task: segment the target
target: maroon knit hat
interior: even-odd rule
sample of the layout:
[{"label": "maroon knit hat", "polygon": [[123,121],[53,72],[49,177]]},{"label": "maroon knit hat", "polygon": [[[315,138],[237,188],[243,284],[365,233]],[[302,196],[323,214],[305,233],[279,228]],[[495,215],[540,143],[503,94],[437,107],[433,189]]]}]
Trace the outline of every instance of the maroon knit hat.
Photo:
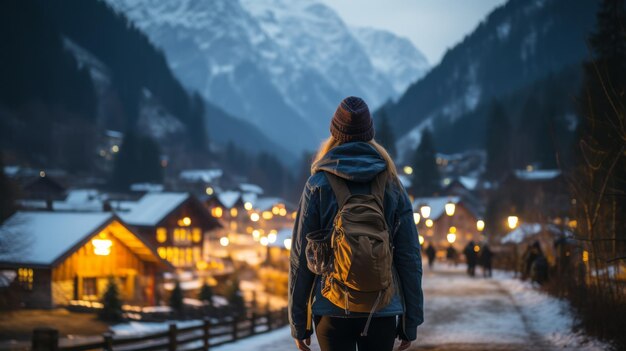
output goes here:
[{"label": "maroon knit hat", "polygon": [[344,99],[339,105],[335,113],[331,122],[330,129],[331,135],[336,139],[343,142],[358,141],[368,141],[374,138],[374,128],[372,119],[367,104],[361,98],[351,96]]}]

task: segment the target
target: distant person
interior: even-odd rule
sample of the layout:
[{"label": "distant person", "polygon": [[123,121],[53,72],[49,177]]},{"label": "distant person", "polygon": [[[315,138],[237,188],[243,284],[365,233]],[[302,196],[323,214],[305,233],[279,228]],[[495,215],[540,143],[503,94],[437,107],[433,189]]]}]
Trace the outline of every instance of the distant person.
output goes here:
[{"label": "distant person", "polygon": [[448,248],[446,250],[446,260],[450,263],[451,263],[456,267],[458,263],[458,255],[457,251],[451,243]]},{"label": "distant person", "polygon": [[533,243],[528,246],[524,253],[522,257],[522,265],[521,272],[522,274],[521,279],[524,280],[530,278],[532,271],[532,267],[534,262],[538,257],[543,256],[543,252],[542,252],[540,244],[538,241],[534,241]]},{"label": "distant person", "polygon": [[434,263],[436,256],[436,250],[432,244],[433,243],[429,244],[425,251],[428,259],[428,264],[430,269],[432,269],[434,265]]},{"label": "distant person", "polygon": [[[399,350],[406,350],[416,338],[417,328],[423,321],[422,265],[418,236],[414,222],[411,202],[397,175],[396,167],[385,149],[374,141],[374,124],[367,105],[361,98],[349,97],[340,102],[331,123],[331,136],[322,144],[311,167],[311,175],[304,188],[296,218],[290,261],[288,299],[291,333],[299,350],[310,351],[310,338],[313,333],[312,320],[315,324],[315,332],[322,351],[339,350],[392,351],[396,337],[401,339]],[[333,258],[333,265],[327,264],[329,258]],[[381,231],[373,232],[381,226],[385,227]],[[349,272],[350,282],[345,280]]]},{"label": "distant person", "polygon": [[477,262],[477,254],[474,249],[475,245],[474,241],[470,241],[465,248],[463,252],[465,256],[467,265],[467,274],[472,277],[476,276],[475,275],[475,270]]},{"label": "distant person", "polygon": [[492,277],[492,265],[493,253],[487,244],[485,244],[481,251],[480,257],[480,261],[481,265],[483,268],[483,276],[486,277]]}]

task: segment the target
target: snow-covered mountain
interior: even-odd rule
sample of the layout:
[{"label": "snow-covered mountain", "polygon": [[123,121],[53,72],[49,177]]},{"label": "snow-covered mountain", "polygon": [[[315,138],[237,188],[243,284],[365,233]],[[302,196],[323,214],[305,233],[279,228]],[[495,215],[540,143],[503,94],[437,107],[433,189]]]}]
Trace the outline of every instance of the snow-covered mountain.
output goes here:
[{"label": "snow-covered mountain", "polygon": [[429,63],[423,54],[413,45],[409,39],[398,36],[388,31],[365,27],[353,27],[352,32],[368,54],[375,69],[385,76],[392,84],[398,96],[406,91],[408,86],[416,81],[425,75],[429,68]]},{"label": "snow-covered mountain", "polygon": [[340,100],[347,95],[363,96],[373,109],[389,99],[399,96],[403,87],[424,73],[423,63],[415,65],[414,59],[421,57],[405,46],[411,43],[398,38],[388,41],[388,50],[373,50],[378,35],[356,35],[332,9],[314,0],[214,0],[210,1],[192,0],[169,1],[153,0],[107,0],[115,9],[124,13],[158,45],[163,49],[173,70],[185,85],[200,92],[210,101],[234,115],[253,123],[273,139],[296,151],[315,147],[321,138],[327,135],[329,119]]}]

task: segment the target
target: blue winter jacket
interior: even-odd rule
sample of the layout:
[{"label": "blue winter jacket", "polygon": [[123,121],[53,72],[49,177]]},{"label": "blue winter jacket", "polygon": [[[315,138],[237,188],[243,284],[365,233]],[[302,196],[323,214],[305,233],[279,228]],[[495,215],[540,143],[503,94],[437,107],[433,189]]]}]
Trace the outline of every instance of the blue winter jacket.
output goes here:
[{"label": "blue winter jacket", "polygon": [[[320,230],[332,230],[334,218],[338,209],[336,198],[324,172],[330,172],[348,181],[349,188],[353,194],[370,194],[370,183],[376,175],[386,169],[386,162],[370,144],[363,142],[349,142],[333,148],[314,166],[316,171],[308,180],[301,197],[292,239],[292,249],[290,255],[289,294],[289,318],[293,338],[304,339],[312,335],[311,314],[319,316],[323,315],[346,317],[344,310],[336,306],[321,295],[322,277],[317,276],[308,269],[305,256],[306,234]],[[402,315],[398,336],[407,340],[416,340],[417,327],[423,322],[423,295],[421,286],[422,268],[420,249],[417,232],[413,220],[412,206],[406,192],[399,182],[391,180],[387,183],[384,200],[384,212],[393,240],[393,263],[395,274],[396,294],[389,305],[375,313],[373,317]],[[350,313],[350,317],[361,316],[357,313]],[[367,312],[361,315],[367,317]]]}]

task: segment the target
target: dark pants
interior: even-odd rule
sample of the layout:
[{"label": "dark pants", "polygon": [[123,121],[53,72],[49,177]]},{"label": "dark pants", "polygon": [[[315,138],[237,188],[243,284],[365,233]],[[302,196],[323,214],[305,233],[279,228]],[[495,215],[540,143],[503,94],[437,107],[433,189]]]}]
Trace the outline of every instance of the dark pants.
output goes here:
[{"label": "dark pants", "polygon": [[372,318],[367,334],[367,336],[361,336],[366,323],[367,318],[347,318],[323,316],[315,316],[315,331],[320,347],[322,351],[354,351],[358,345],[358,351],[392,351],[397,332],[396,321],[396,316]]}]

